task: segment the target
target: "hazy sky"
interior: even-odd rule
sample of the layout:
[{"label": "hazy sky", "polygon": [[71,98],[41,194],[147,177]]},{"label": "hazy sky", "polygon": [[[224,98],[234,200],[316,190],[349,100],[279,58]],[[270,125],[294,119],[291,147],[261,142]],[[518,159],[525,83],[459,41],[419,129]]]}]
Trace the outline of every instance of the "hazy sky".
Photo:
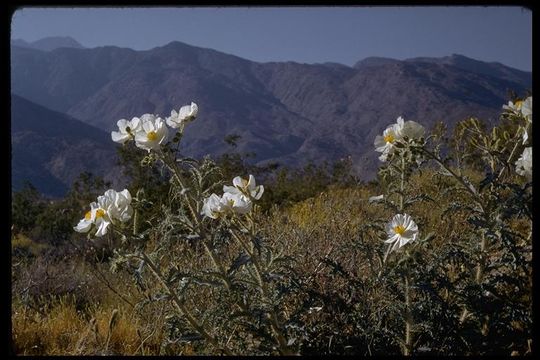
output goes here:
[{"label": "hazy sky", "polygon": [[86,47],[113,45],[141,50],[164,45],[175,40],[201,47],[211,48],[255,61],[335,62],[351,65],[367,56],[380,56],[401,59],[420,56],[445,56],[455,53],[485,61],[496,61],[523,70],[532,71],[532,11],[519,7],[412,7],[220,7],[192,8],[187,7],[167,8],[23,8],[14,13],[11,38],[32,41],[48,36],[71,36]]}]

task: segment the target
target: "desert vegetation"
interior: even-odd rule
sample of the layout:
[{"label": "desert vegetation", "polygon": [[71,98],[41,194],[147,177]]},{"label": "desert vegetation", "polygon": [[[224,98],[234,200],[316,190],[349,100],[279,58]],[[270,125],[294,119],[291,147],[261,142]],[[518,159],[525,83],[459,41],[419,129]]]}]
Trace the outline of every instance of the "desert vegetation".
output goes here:
[{"label": "desert vegetation", "polygon": [[[183,135],[205,110],[192,102],[165,118],[150,114],[118,122],[118,130],[112,132],[129,185],[124,189],[110,189],[110,184],[87,173],[81,175],[64,199],[49,202],[30,185],[12,196],[12,348],[17,355],[312,355],[324,354],[389,355],[524,355],[532,353],[532,95],[524,99],[514,99],[502,108],[499,124],[489,129],[480,118],[463,119],[451,132],[441,122],[428,132],[419,118],[411,121],[400,117],[375,138],[373,151],[381,153],[377,181],[361,182],[353,175],[350,159],[292,170],[271,164],[262,168],[250,164],[243,154],[234,153],[217,158],[190,159],[181,155]],[[238,138],[228,138],[233,147]]]}]

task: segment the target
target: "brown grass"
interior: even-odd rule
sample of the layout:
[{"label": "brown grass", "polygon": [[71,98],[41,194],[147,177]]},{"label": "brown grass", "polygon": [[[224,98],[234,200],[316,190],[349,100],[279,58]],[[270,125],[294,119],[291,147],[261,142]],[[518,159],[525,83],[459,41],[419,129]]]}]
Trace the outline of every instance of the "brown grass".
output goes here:
[{"label": "brown grass", "polygon": [[[97,268],[105,277],[106,281],[96,281],[96,272],[82,261],[75,263],[58,264],[59,268],[70,269],[69,276],[95,279],[84,283],[91,290],[82,292],[79,296],[87,297],[85,306],[81,308],[81,302],[65,294],[42,302],[32,308],[15,295],[12,313],[13,331],[13,341],[16,353],[22,355],[100,355],[111,354],[134,355],[198,354],[197,350],[188,345],[164,346],[165,303],[153,303],[141,310],[136,310],[121,299],[107,286],[106,282],[134,304],[142,300],[145,295],[137,291],[127,275],[111,274],[103,263]],[[284,209],[277,209],[268,216],[260,219],[263,232],[268,235],[270,242],[285,249],[285,254],[295,259],[294,269],[307,278],[314,290],[330,295],[341,294],[347,285],[347,280],[332,275],[328,267],[322,264],[322,259],[326,257],[338,261],[346,271],[359,278],[370,276],[372,256],[368,251],[350,245],[359,240],[376,252],[384,248],[383,239],[374,232],[362,233],[362,227],[377,219],[384,223],[390,220],[394,213],[379,204],[371,204],[366,200],[381,193],[371,187],[362,186],[348,189],[332,189]],[[461,240],[468,227],[466,213],[454,213],[450,216],[443,216],[444,205],[462,196],[455,193],[443,194],[442,190],[454,180],[435,176],[430,172],[426,171],[412,177],[408,190],[410,194],[428,193],[435,202],[419,202],[406,210],[419,225],[421,238],[427,235],[427,228],[436,235],[432,240],[434,248],[445,242]],[[188,270],[192,268],[210,268],[210,264],[202,249],[180,242],[169,255],[180,268]],[[203,288],[189,297],[188,306],[193,307],[195,303],[210,307],[215,305],[210,288]],[[525,220],[514,220],[515,231],[526,233],[529,223]],[[223,259],[230,260],[236,253],[234,246],[218,254]],[[301,299],[292,299],[285,307],[283,316],[287,317],[287,312]],[[21,237],[16,239],[18,246],[33,245]],[[159,285],[150,281],[148,285],[151,292]],[[151,239],[148,244],[150,248],[161,239]],[[478,181],[478,174],[469,174],[474,182]],[[111,325],[111,316],[116,309],[117,315]],[[371,295],[385,297],[374,289]],[[383,300],[374,298],[375,302]]]}]

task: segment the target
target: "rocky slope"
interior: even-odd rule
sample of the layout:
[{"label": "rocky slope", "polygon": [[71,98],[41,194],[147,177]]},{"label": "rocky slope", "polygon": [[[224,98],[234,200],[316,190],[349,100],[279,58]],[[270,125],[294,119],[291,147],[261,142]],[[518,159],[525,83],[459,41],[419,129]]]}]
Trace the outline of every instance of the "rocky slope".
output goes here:
[{"label": "rocky slope", "polygon": [[223,140],[227,134],[240,134],[239,151],[255,152],[257,162],[276,161],[293,166],[326,160],[332,161],[351,154],[361,177],[368,179],[373,177],[378,164],[372,145],[374,137],[399,116],[423,123],[428,128],[440,119],[451,126],[464,117],[475,116],[492,121],[496,120],[502,105],[508,101],[508,91],[514,91],[521,95],[531,88],[532,75],[497,63],[487,63],[457,55],[440,58],[418,58],[401,61],[383,58],[368,58],[360,61],[353,67],[333,63],[317,64],[301,64],[292,62],[256,63],[234,56],[177,42],[143,52],[109,46],[90,49],[58,48],[49,52],[12,46],[12,92],[45,106],[107,131],[114,129],[117,120],[152,112],[166,117],[171,109],[195,101],[200,106],[199,118],[187,128],[183,152],[189,156],[217,155],[230,149]]}]

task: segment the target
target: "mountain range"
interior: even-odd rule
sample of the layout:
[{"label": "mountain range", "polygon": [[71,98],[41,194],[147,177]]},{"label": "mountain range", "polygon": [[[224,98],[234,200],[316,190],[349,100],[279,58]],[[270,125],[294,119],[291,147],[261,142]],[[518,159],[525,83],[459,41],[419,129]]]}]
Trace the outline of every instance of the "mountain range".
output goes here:
[{"label": "mountain range", "polygon": [[12,189],[21,189],[26,181],[32,183],[40,192],[53,197],[61,197],[68,191],[69,187],[82,171],[89,171],[101,176],[114,185],[121,185],[120,176],[121,170],[116,163],[116,152],[114,144],[110,140],[110,134],[106,132],[63,114],[42,107],[12,93],[11,101]]},{"label": "mountain range", "polygon": [[[361,178],[372,179],[379,164],[373,145],[374,137],[399,116],[422,123],[429,129],[439,119],[451,127],[460,120],[472,115],[495,123],[503,104],[508,101],[509,90],[523,96],[532,85],[532,74],[497,63],[488,63],[457,55],[438,58],[416,58],[404,60],[371,57],[361,60],[351,67],[337,63],[305,64],[290,62],[259,63],[216,51],[176,42],[144,51],[108,46],[91,49],[64,45],[46,51],[11,43],[11,92],[36,104],[60,113],[107,133],[116,128],[116,120],[151,113],[168,116],[171,110],[194,101],[199,105],[199,117],[186,128],[182,152],[190,156],[218,155],[231,149],[223,139],[230,134],[240,135],[237,151],[255,153],[255,161],[259,163],[276,162],[290,166],[300,166],[309,162],[333,161],[350,155]],[[12,112],[18,112],[21,101],[12,103]],[[17,119],[12,115],[12,125]]]},{"label": "mountain range", "polygon": [[28,42],[23,39],[15,39],[11,41],[11,45],[20,47],[29,48],[46,51],[51,51],[55,49],[63,47],[70,48],[85,48],[81,44],[74,39],[68,36],[64,37],[58,36],[53,37],[48,37],[37,40],[32,42]]}]

